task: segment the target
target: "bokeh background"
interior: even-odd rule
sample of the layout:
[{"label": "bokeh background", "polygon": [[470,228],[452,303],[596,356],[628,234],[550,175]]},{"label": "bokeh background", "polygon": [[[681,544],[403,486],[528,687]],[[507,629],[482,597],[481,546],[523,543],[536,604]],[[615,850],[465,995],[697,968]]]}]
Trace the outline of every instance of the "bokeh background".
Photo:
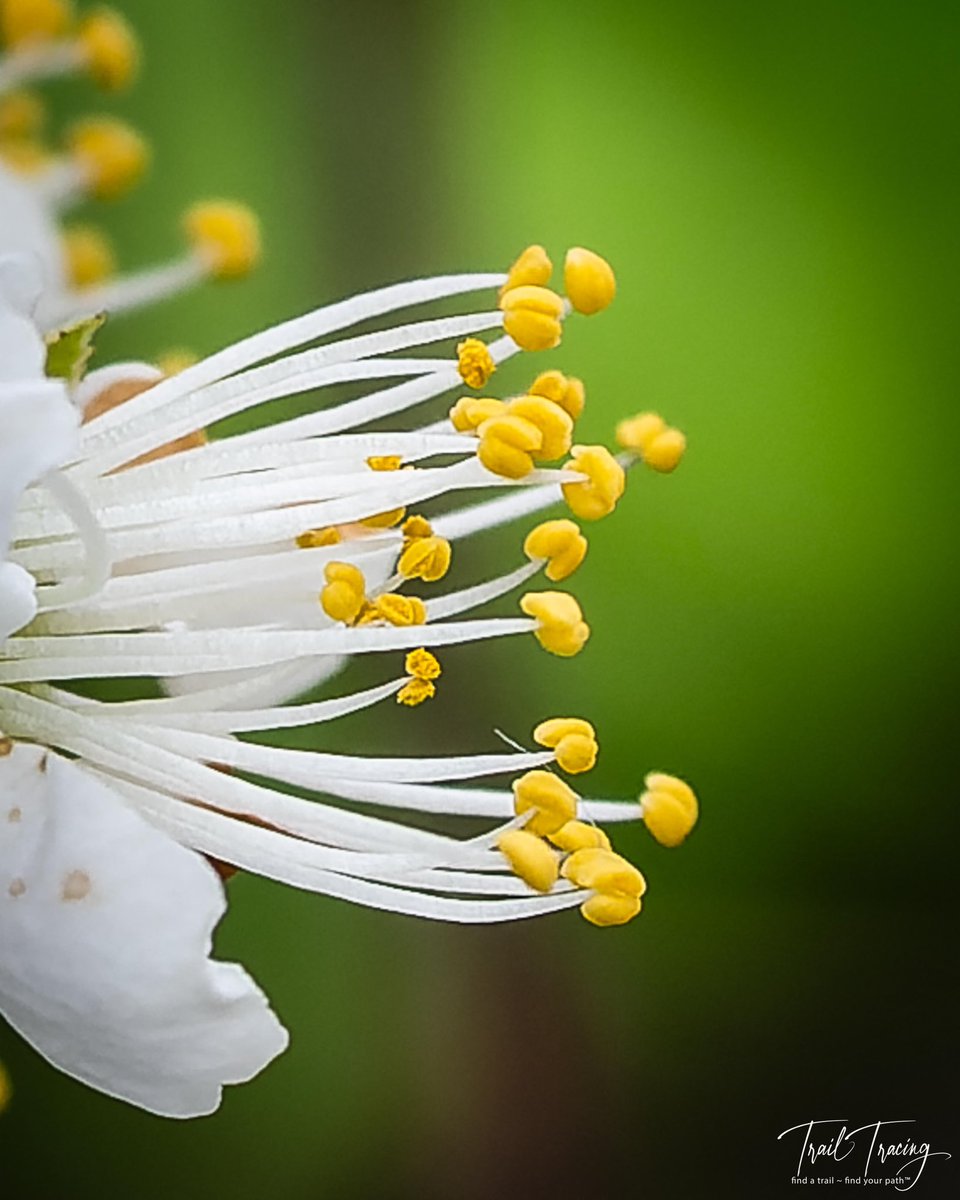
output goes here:
[{"label": "bokeh background", "polygon": [[[447,653],[442,703],[338,723],[325,745],[378,752],[493,748],[495,726],[524,736],[537,719],[569,710],[591,716],[602,738],[595,793],[631,796],[650,767],[683,773],[700,791],[703,821],[682,850],[661,850],[639,826],[617,843],[648,875],[644,916],[625,929],[597,931],[570,915],[512,928],[460,929],[362,911],[246,877],[235,879],[217,951],[248,964],[293,1032],[292,1050],[253,1085],[229,1090],[217,1116],[189,1124],[163,1122],[85,1091],[0,1029],[0,1053],[16,1083],[14,1103],[0,1124],[0,1191],[23,1198],[275,1196],[284,1200],[530,1197],[772,1197],[792,1194],[793,1157],[775,1135],[810,1118],[916,1119],[922,1136],[956,1153],[954,763],[956,374],[958,24],[955,5],[874,0],[711,0],[407,2],[403,0],[124,0],[145,41],[145,72],[134,93],[106,106],[142,124],[156,147],[152,178],[106,218],[128,266],[175,251],[177,213],[198,195],[243,196],[262,213],[268,255],[251,281],[199,292],[105,330],[101,355],[147,357],[182,344],[204,353],[256,327],[366,286],[429,272],[503,266],[528,242],[596,247],[617,265],[621,294],[603,318],[570,322],[563,347],[547,359],[588,381],[584,440],[607,439],[619,415],[653,407],[689,433],[690,455],[674,477],[637,473],[617,514],[596,527],[576,589],[595,634],[575,661],[551,659],[528,639]],[[472,578],[518,559],[519,528],[470,546]],[[54,89],[62,113],[105,107],[83,83]],[[952,1195],[951,1164],[930,1163],[916,1194]],[[529,359],[497,375],[502,388],[523,387]],[[378,675],[369,665],[335,682],[338,689]]]}]

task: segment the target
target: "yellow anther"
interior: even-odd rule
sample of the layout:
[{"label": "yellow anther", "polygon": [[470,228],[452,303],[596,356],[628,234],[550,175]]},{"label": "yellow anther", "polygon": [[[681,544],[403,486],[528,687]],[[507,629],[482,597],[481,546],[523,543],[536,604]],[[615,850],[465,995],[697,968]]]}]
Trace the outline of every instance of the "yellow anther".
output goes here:
[{"label": "yellow anther", "polygon": [[409,652],[405,659],[405,669],[407,674],[416,679],[427,681],[437,680],[442,672],[441,665],[435,656],[429,651],[422,647]]},{"label": "yellow anther", "polygon": [[192,351],[182,348],[173,348],[158,356],[156,362],[158,367],[166,377],[171,377],[180,373],[199,361],[199,356]]},{"label": "yellow anther", "polygon": [[585,390],[582,381],[573,377],[568,377],[558,370],[551,370],[540,374],[529,388],[530,394],[543,396],[563,408],[576,421],[582,413],[585,402]]},{"label": "yellow anther", "polygon": [[407,519],[404,523],[401,531],[405,540],[413,540],[432,536],[433,531],[430,522],[423,515],[414,514]]},{"label": "yellow anther", "polygon": [[549,892],[557,880],[559,871],[559,859],[557,853],[541,838],[525,829],[517,829],[504,832],[497,841],[497,847],[504,855],[514,873],[534,890],[544,893]]},{"label": "yellow anther", "polygon": [[492,398],[461,397],[450,410],[449,419],[457,431],[465,433],[474,433],[483,422],[504,412],[506,407],[503,401]]},{"label": "yellow anther", "polygon": [[469,338],[457,345],[458,371],[465,384],[474,389],[484,387],[497,368],[486,344],[479,339]]},{"label": "yellow anther", "polygon": [[54,160],[53,155],[37,140],[24,138],[0,141],[0,160],[14,171],[23,175],[36,175],[50,166]]},{"label": "yellow anther", "polygon": [[392,528],[403,521],[406,512],[406,508],[402,506],[395,509],[387,511],[364,518],[358,523],[363,526],[376,529],[381,528]]},{"label": "yellow anther", "polygon": [[325,547],[339,544],[342,540],[342,535],[336,527],[332,526],[307,530],[296,537],[296,543],[299,548],[314,548]]},{"label": "yellow anther", "polygon": [[480,439],[477,454],[482,464],[493,473],[512,479],[523,478],[534,469],[533,454],[541,449],[543,437],[538,427],[520,416],[503,415],[494,417],[484,422],[478,429]]},{"label": "yellow anther", "polygon": [[202,258],[213,276],[219,280],[244,277],[258,262],[261,252],[260,230],[257,218],[249,208],[241,204],[224,201],[215,201],[197,204],[184,215],[184,228],[195,250]]},{"label": "yellow anther", "polygon": [[694,826],[698,817],[698,804],[695,794],[688,784],[676,777],[660,773],[650,773],[645,778],[646,791],[640,796],[640,805],[643,819],[652,835],[664,846],[674,847],[682,843]]},{"label": "yellow anther", "polygon": [[427,615],[424,603],[419,597],[398,595],[394,593],[386,593],[375,600],[370,607],[372,615],[364,619],[363,624],[370,620],[382,619],[394,626],[405,627],[425,624]]},{"label": "yellow anther", "polygon": [[531,770],[515,781],[512,786],[514,794],[514,808],[517,815],[521,815],[533,809],[534,813],[524,827],[528,832],[539,835],[550,835],[576,816],[576,808],[579,797],[563,780],[546,770]]},{"label": "yellow anther", "polygon": [[686,448],[686,440],[681,431],[666,424],[662,417],[653,413],[644,413],[620,422],[616,430],[616,440],[620,446],[640,456],[645,464],[662,473],[668,473],[674,470],[681,460]]},{"label": "yellow anther", "polygon": [[575,850],[563,863],[561,874],[578,886],[595,893],[581,905],[580,911],[591,923],[602,926],[623,924],[638,914],[641,908],[641,898],[646,889],[646,883],[641,873],[631,864],[611,850],[599,847]]},{"label": "yellow anther", "polygon": [[8,1072],[2,1062],[0,1062],[0,1115],[8,1108],[12,1098],[13,1090],[12,1083]]},{"label": "yellow anther", "polygon": [[73,15],[72,5],[66,0],[0,0],[0,34],[5,45],[12,49],[57,39],[67,31],[72,21]]},{"label": "yellow anther", "polygon": [[616,280],[612,268],[602,257],[580,246],[567,251],[564,269],[564,285],[566,294],[575,310],[586,315],[594,314],[608,307],[616,295]]},{"label": "yellow anther", "polygon": [[574,446],[571,460],[565,464],[565,469],[577,472],[587,477],[584,481],[562,484],[562,491],[568,505],[574,514],[586,520],[597,520],[612,512],[625,489],[625,471],[610,452],[604,446]]},{"label": "yellow anther", "polygon": [[387,456],[371,456],[366,459],[367,466],[372,470],[385,472],[399,470],[403,461],[402,456],[396,455],[391,455]]},{"label": "yellow anther", "polygon": [[0,99],[0,142],[35,137],[42,131],[45,122],[46,112],[43,102],[37,94],[25,90],[10,93]]},{"label": "yellow anther", "polygon": [[572,853],[579,850],[591,848],[611,849],[610,841],[605,832],[598,827],[579,820],[573,820],[568,822],[559,829],[549,835],[550,841],[561,850],[567,853]]},{"label": "yellow anther", "polygon": [[533,733],[534,740],[540,745],[554,749],[557,763],[567,773],[576,774],[591,770],[595,764],[598,753],[598,745],[594,729],[590,723],[578,718],[555,718],[538,724]]},{"label": "yellow anther", "polygon": [[365,602],[365,580],[361,570],[354,565],[342,562],[331,562],[326,565],[324,573],[326,584],[320,594],[320,602],[324,612],[334,620],[352,624],[360,614]]},{"label": "yellow anther", "polygon": [[87,175],[91,191],[97,199],[114,199],[130,189],[142,177],[148,162],[148,148],[143,138],[124,122],[113,118],[88,118],[73,125],[67,134],[66,140],[68,148]]},{"label": "yellow anther", "polygon": [[524,613],[537,619],[539,625],[534,632],[541,645],[550,652],[563,657],[571,657],[578,653],[590,636],[590,628],[583,619],[581,610],[575,598],[567,593],[546,591],[526,594],[521,598],[520,607]]},{"label": "yellow anther", "polygon": [[107,91],[121,91],[131,84],[138,71],[140,59],[139,41],[128,23],[116,10],[104,7],[95,10],[80,21],[77,31],[77,38],[84,52],[89,71],[96,84]]},{"label": "yellow anther", "polygon": [[414,707],[431,698],[436,694],[436,687],[432,682],[416,678],[409,681],[403,686],[397,694],[397,702],[409,707]]},{"label": "yellow anther", "polygon": [[581,564],[586,554],[588,545],[578,526],[565,518],[543,522],[530,531],[523,544],[524,553],[532,560],[542,559],[548,561],[545,571],[546,577],[555,583],[569,577]]},{"label": "yellow anther", "polygon": [[499,291],[501,299],[510,289],[522,286],[545,286],[549,281],[552,274],[553,265],[544,247],[536,243],[527,247],[518,257],[509,268],[506,282]]},{"label": "yellow anther", "polygon": [[106,236],[97,229],[90,226],[76,226],[63,232],[62,240],[67,278],[72,287],[80,289],[101,283],[115,273],[116,264],[112,248]]},{"label": "yellow anther", "polygon": [[530,351],[553,349],[560,343],[562,331],[561,319],[564,309],[563,299],[548,289],[538,286],[523,285],[506,290],[499,303],[504,315],[503,329],[522,349]]},{"label": "yellow anther", "polygon": [[522,418],[537,428],[541,435],[541,446],[532,456],[539,461],[552,461],[568,453],[572,444],[573,421],[567,412],[556,404],[542,396],[526,395],[517,398],[509,402],[506,409],[508,415]]},{"label": "yellow anther", "polygon": [[442,578],[447,572],[451,563],[452,551],[450,543],[446,539],[434,535],[409,539],[405,544],[396,567],[400,574],[409,579],[421,579],[426,582],[435,582]]}]

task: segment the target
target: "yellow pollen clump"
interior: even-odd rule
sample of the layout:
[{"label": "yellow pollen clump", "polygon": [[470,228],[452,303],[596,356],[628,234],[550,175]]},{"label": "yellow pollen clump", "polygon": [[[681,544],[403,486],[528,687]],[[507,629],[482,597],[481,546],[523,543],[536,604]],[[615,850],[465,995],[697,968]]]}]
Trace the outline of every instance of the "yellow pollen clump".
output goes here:
[{"label": "yellow pollen clump", "polygon": [[641,873],[621,856],[604,847],[577,849],[563,863],[561,874],[575,884],[594,893],[580,907],[581,914],[594,925],[607,926],[624,924],[640,912],[642,896],[646,890],[646,883]]},{"label": "yellow pollen clump", "polygon": [[662,417],[654,413],[643,413],[621,421],[616,428],[616,440],[620,446],[640,456],[645,464],[662,473],[672,472],[680,462],[686,449],[686,439],[681,431],[666,424]]},{"label": "yellow pollen clump", "polygon": [[517,815],[521,815],[533,809],[534,813],[524,827],[529,833],[540,835],[550,835],[575,817],[579,797],[565,782],[550,771],[532,770],[513,782],[514,808]]},{"label": "yellow pollen clump", "polygon": [[408,675],[414,678],[426,681],[436,680],[442,674],[442,669],[438,660],[431,652],[422,647],[408,653],[405,660],[405,669]]},{"label": "yellow pollen clump", "polygon": [[598,753],[598,745],[593,727],[589,722],[578,718],[554,718],[541,723],[533,730],[533,738],[538,744],[554,750],[557,763],[566,773],[577,774],[590,770],[595,765]]},{"label": "yellow pollen clump", "polygon": [[529,422],[539,430],[541,435],[541,445],[532,457],[539,461],[552,461],[568,453],[572,443],[573,421],[567,412],[556,404],[542,396],[526,395],[510,401],[506,408],[506,415],[519,417]]},{"label": "yellow pollen clump", "polygon": [[124,122],[113,118],[88,118],[75,124],[67,131],[66,142],[69,151],[81,165],[88,178],[90,189],[97,199],[115,199],[135,185],[144,173],[148,162],[148,148],[143,138]]},{"label": "yellow pollen clump", "polygon": [[85,55],[89,71],[96,84],[107,91],[122,91],[131,84],[138,71],[140,59],[140,48],[136,36],[127,21],[117,12],[105,7],[94,11],[82,19],[77,30],[77,37]]},{"label": "yellow pollen clump", "polygon": [[211,274],[218,279],[232,279],[244,277],[259,261],[261,250],[259,223],[251,210],[244,205],[226,201],[212,201],[198,204],[189,209],[183,219],[184,229],[196,253],[200,255]]},{"label": "yellow pollen clump", "polygon": [[530,531],[523,544],[524,553],[532,560],[546,560],[545,574],[552,582],[559,582],[571,575],[583,561],[588,549],[587,540],[574,522],[566,519],[558,519],[543,522]]},{"label": "yellow pollen clump", "polygon": [[546,591],[526,593],[520,600],[521,611],[539,621],[534,633],[543,648],[561,657],[572,657],[580,651],[590,636],[590,628],[583,619],[580,607],[574,597],[567,593]]},{"label": "yellow pollen clump", "polygon": [[10,93],[0,99],[0,142],[34,137],[41,132],[45,123],[46,110],[42,100],[36,93],[24,89]]},{"label": "yellow pollen clump", "polygon": [[477,455],[481,463],[494,474],[513,479],[523,478],[534,469],[533,454],[541,449],[543,436],[538,427],[520,416],[503,415],[494,417],[484,422],[478,429],[480,440]]},{"label": "yellow pollen clump", "polygon": [[498,838],[497,847],[504,855],[514,873],[537,892],[548,893],[557,881],[559,870],[559,859],[557,853],[543,840],[526,829],[508,830]]},{"label": "yellow pollen clump", "polygon": [[101,283],[115,273],[116,263],[112,248],[106,236],[95,227],[83,225],[68,229],[61,236],[67,279],[72,287],[80,289]]},{"label": "yellow pollen clump", "polygon": [[433,697],[437,691],[433,682],[417,679],[412,679],[405,684],[397,694],[397,702],[409,707],[414,707]]},{"label": "yellow pollen clump", "polygon": [[424,538],[432,536],[432,527],[429,521],[421,515],[415,514],[409,517],[404,523],[401,530],[405,540],[409,541],[420,538]]},{"label": "yellow pollen clump", "polygon": [[484,387],[497,368],[487,346],[481,339],[469,338],[457,345],[458,371],[465,384],[474,389]]},{"label": "yellow pollen clump", "polygon": [[664,846],[673,847],[680,845],[692,830],[698,818],[698,804],[695,794],[688,784],[676,777],[661,773],[650,773],[645,778],[645,791],[639,799],[643,819],[652,835]]},{"label": "yellow pollen clump", "polygon": [[626,477],[622,467],[604,446],[574,446],[571,460],[565,464],[565,469],[577,472],[588,477],[583,481],[562,484],[562,492],[568,505],[575,515],[586,520],[598,520],[612,512],[625,489]]},{"label": "yellow pollen clump", "polygon": [[549,283],[553,269],[553,265],[544,247],[538,244],[534,244],[527,247],[512,264],[508,270],[506,283],[501,287],[499,294],[501,299],[511,289],[522,286],[544,286]]},{"label": "yellow pollen clump", "polygon": [[611,849],[610,840],[604,831],[598,827],[579,820],[570,820],[559,829],[548,835],[551,842],[562,851],[569,853],[584,849],[592,848]]},{"label": "yellow pollen clump", "polygon": [[616,282],[613,270],[603,257],[581,247],[575,247],[567,252],[564,269],[564,285],[566,294],[574,309],[582,314],[589,315],[599,312],[609,306],[616,294]]},{"label": "yellow pollen clump", "polygon": [[451,545],[446,539],[434,535],[408,539],[401,553],[397,566],[399,573],[409,579],[421,579],[425,582],[436,582],[446,574],[450,566],[452,555]]},{"label": "yellow pollen clump", "polygon": [[582,381],[573,377],[568,377],[558,370],[550,370],[539,374],[529,389],[530,394],[542,396],[563,408],[575,422],[581,416],[585,403],[585,390]]},{"label": "yellow pollen clump", "polygon": [[375,471],[383,471],[383,472],[400,470],[403,461],[402,456],[396,455],[391,455],[387,456],[371,456],[366,459],[366,463],[369,468]]},{"label": "yellow pollen clump", "polygon": [[561,319],[564,311],[564,302],[560,296],[548,289],[538,286],[523,285],[508,289],[500,299],[500,307],[504,314],[503,326],[506,333],[524,350],[535,351],[553,349],[560,343],[562,331]]},{"label": "yellow pollen clump", "polygon": [[370,603],[357,624],[367,624],[377,620],[383,620],[394,626],[405,627],[425,624],[427,615],[424,603],[419,597],[398,595],[394,593],[386,593]]},{"label": "yellow pollen clump", "polygon": [[300,548],[316,548],[330,546],[338,544],[342,541],[342,535],[336,527],[329,527],[306,530],[296,537],[296,545]]},{"label": "yellow pollen clump", "polygon": [[73,18],[72,4],[65,0],[1,0],[0,5],[0,34],[5,45],[11,49],[15,49],[56,39],[67,33]]},{"label": "yellow pollen clump", "polygon": [[354,565],[342,562],[331,562],[326,565],[324,572],[326,584],[320,594],[320,603],[325,613],[334,620],[351,624],[357,619],[365,603],[365,580],[362,572]]},{"label": "yellow pollen clump", "polygon": [[504,412],[506,407],[505,403],[499,399],[474,397],[461,397],[450,410],[448,417],[456,430],[463,433],[474,433],[483,422]]}]

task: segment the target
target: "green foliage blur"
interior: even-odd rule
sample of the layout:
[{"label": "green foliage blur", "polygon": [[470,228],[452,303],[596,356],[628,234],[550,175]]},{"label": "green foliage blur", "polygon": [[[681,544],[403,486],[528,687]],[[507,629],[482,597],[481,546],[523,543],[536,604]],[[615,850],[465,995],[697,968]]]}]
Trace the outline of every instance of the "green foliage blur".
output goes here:
[{"label": "green foliage blur", "polygon": [[[360,288],[434,271],[501,268],[529,241],[543,242],[558,261],[573,243],[598,249],[617,266],[620,295],[603,317],[572,320],[550,363],[584,377],[589,393],[581,440],[608,439],[619,416],[653,408],[688,433],[689,456],[673,477],[637,472],[616,515],[590,530],[590,556],[573,585],[594,630],[587,651],[571,662],[547,657],[527,638],[446,654],[442,704],[339,722],[323,745],[373,753],[493,749],[495,726],[523,739],[539,718],[571,712],[596,722],[602,753],[590,787],[600,796],[633,796],[654,767],[689,777],[701,795],[702,824],[682,850],[661,850],[641,827],[620,832],[617,844],[648,876],[644,915],[626,929],[597,931],[570,914],[517,928],[461,929],[361,911],[249,877],[234,879],[217,952],[247,964],[293,1033],[292,1049],[254,1084],[229,1090],[217,1116],[187,1125],[161,1121],[97,1096],[50,1069],[3,1028],[0,1045],[17,1093],[0,1126],[0,1194],[32,1200],[200,1197],[371,1200],[648,1196],[654,1199],[787,1196],[795,1162],[776,1134],[812,1117],[916,1118],[926,1137],[956,1151],[947,1103],[956,997],[947,924],[955,878],[950,707],[956,667],[953,514],[956,443],[957,12],[954,5],[857,0],[638,0],[632,3],[246,0],[123,0],[145,43],[145,74],[131,96],[107,102],[78,81],[54,89],[59,112],[109,106],[148,131],[156,156],[150,180],[102,218],[131,268],[176,251],[178,213],[197,196],[244,197],[263,217],[267,258],[250,282],[206,289],[104,330],[100,361],[187,346],[204,353],[250,330]],[[519,527],[469,547],[472,579],[519,562]],[[541,363],[522,358],[496,377],[498,389],[520,387]],[[949,1165],[929,1164],[928,1196],[946,1195]],[[336,691],[379,676],[367,665],[334,681]]]}]

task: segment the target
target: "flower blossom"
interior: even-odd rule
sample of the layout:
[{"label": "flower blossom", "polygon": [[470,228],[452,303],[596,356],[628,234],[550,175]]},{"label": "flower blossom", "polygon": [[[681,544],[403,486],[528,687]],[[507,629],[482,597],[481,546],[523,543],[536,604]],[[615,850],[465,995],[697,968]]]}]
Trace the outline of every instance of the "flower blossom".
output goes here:
[{"label": "flower blossom", "polygon": [[[697,820],[695,793],[677,776],[651,772],[638,802],[583,798],[572,784],[597,761],[596,730],[581,716],[547,717],[534,726],[528,748],[511,742],[502,752],[396,757],[283,748],[256,740],[268,730],[311,728],[320,747],[325,723],[388,701],[417,707],[441,690],[444,646],[532,634],[546,651],[568,658],[583,649],[591,631],[566,582],[588,552],[584,525],[614,511],[633,462],[669,473],[683,456],[683,436],[649,413],[619,426],[620,454],[573,441],[585,387],[557,370],[536,370],[522,395],[491,396],[496,368],[514,354],[555,348],[568,316],[605,310],[617,288],[610,265],[583,247],[567,252],[562,294],[550,287],[554,267],[542,246],[528,247],[508,271],[448,275],[391,285],[323,307],[250,336],[172,375],[140,362],[51,377],[52,349],[41,333],[84,312],[34,238],[39,224],[26,216],[0,265],[0,1013],[52,1064],[95,1088],[164,1116],[189,1117],[215,1110],[224,1085],[250,1079],[286,1047],[288,1034],[244,968],[210,958],[212,933],[225,909],[224,876],[236,869],[386,912],[468,924],[516,920],[576,908],[595,926],[623,925],[639,912],[647,883],[614,849],[600,824],[641,819],[662,845],[679,845]],[[53,0],[4,4],[9,55],[0,65],[0,83],[92,60]],[[568,513],[533,524],[512,570],[453,589],[443,585],[453,558],[469,563],[470,537],[564,503]],[[256,231],[245,211],[225,206],[194,216],[206,262],[228,275],[256,257]],[[383,654],[392,665],[380,685],[319,700],[298,699],[334,676],[353,655]],[[206,433],[225,419],[306,392],[316,397],[310,411],[222,437]],[[129,700],[93,699],[81,681],[157,679],[164,694]],[[483,817],[487,831],[465,838],[431,830],[433,815]],[[418,425],[406,416],[420,404],[456,392],[446,419]],[[524,587],[515,611],[495,618],[469,614]],[[13,14],[47,21],[22,47]],[[437,501],[474,490],[491,497],[432,512]],[[346,383],[360,394],[331,404],[324,392]],[[430,316],[434,302],[459,302],[455,315]]]}]

